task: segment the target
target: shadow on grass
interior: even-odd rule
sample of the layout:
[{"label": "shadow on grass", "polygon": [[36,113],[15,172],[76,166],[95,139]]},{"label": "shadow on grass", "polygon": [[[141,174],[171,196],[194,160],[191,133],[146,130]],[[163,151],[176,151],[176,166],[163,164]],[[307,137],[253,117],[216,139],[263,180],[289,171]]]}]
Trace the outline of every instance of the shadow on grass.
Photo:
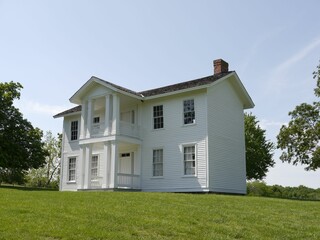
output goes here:
[{"label": "shadow on grass", "polygon": [[12,189],[24,191],[58,191],[58,189],[48,188],[39,188],[29,187],[18,185],[7,185],[3,184],[5,185],[0,185],[0,189],[3,188],[8,189]]}]

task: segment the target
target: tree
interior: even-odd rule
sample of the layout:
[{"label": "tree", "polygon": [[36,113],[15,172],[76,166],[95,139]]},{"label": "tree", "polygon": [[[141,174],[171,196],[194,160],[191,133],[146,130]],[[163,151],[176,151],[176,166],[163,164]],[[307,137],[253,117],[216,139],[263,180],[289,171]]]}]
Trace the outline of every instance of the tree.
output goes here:
[{"label": "tree", "polygon": [[43,144],[41,140],[43,134],[41,130],[33,127],[31,123],[25,119],[23,117],[19,110],[13,106],[13,101],[20,98],[20,91],[23,86],[19,83],[10,82],[8,83],[0,83],[0,173],[3,179],[5,175],[8,180],[8,175],[21,177],[21,173],[22,173],[30,168],[37,168],[43,165],[45,161],[46,152],[43,147]]},{"label": "tree", "polygon": [[245,133],[246,155],[246,162],[247,176],[247,180],[251,180],[253,179],[257,180],[261,180],[265,177],[269,167],[273,167],[275,163],[272,157],[273,157],[274,144],[266,139],[265,130],[261,129],[258,124],[259,122],[256,117],[251,114],[245,114]]},{"label": "tree", "polygon": [[[283,125],[277,137],[278,142],[277,147],[284,150],[279,158],[284,162],[292,163],[294,165],[301,164],[306,165],[305,170],[315,170],[320,167],[320,101],[316,101],[311,104],[303,103],[297,106],[293,111],[289,112],[289,116],[291,116],[291,120],[288,124],[288,126]],[[317,71],[313,72],[313,78],[317,80],[316,87],[314,93],[316,97],[320,97],[320,63],[317,67]]]},{"label": "tree", "polygon": [[28,172],[27,179],[28,184],[33,187],[57,187],[58,185],[59,172],[60,166],[61,150],[62,134],[58,134],[57,138],[54,137],[51,131],[47,131],[44,137],[44,148],[48,154],[46,157],[45,165],[43,167],[36,169],[32,169]]}]

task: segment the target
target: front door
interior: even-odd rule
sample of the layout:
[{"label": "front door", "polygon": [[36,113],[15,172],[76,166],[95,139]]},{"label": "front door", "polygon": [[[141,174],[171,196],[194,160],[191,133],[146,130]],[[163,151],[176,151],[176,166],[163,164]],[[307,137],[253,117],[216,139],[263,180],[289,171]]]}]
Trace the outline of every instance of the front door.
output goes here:
[{"label": "front door", "polygon": [[133,180],[133,155],[130,153],[122,153],[120,154],[119,163],[118,184],[119,187],[130,188],[132,188]]},{"label": "front door", "polygon": [[131,153],[122,153],[121,155],[120,153],[119,169],[119,173],[127,174],[131,174],[132,172],[132,164]]}]

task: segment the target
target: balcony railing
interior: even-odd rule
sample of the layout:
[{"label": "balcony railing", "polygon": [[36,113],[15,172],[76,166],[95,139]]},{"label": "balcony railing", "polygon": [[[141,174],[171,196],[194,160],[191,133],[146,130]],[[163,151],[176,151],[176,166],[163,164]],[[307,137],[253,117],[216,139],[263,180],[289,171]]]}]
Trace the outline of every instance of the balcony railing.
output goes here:
[{"label": "balcony railing", "polygon": [[94,177],[96,178],[92,178],[91,181],[91,185],[90,185],[92,189],[94,189],[101,188],[102,184],[102,179],[104,178],[100,177]]},{"label": "balcony railing", "polygon": [[100,122],[102,123],[96,123],[92,124],[92,135],[95,136],[102,136],[104,134],[105,126],[104,122]]},{"label": "balcony railing", "polygon": [[120,121],[120,134],[123,135],[131,137],[135,137],[139,138],[140,136],[140,129],[138,125],[134,124],[128,122]]},{"label": "balcony railing", "polygon": [[[120,121],[120,124],[119,129],[120,135],[124,135],[125,136],[139,138],[140,136],[140,128],[138,125],[129,123],[128,122]],[[92,124],[91,131],[91,136],[94,137],[104,136],[105,127],[105,123],[103,122],[99,123]]]},{"label": "balcony railing", "polygon": [[140,175],[132,174],[119,173],[117,174],[118,178],[118,187],[121,188],[136,189],[140,189]]}]

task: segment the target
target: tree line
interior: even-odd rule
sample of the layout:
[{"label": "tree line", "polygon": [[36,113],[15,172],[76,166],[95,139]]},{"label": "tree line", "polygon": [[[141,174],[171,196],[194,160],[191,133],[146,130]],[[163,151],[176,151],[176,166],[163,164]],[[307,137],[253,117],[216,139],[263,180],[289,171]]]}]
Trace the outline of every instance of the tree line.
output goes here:
[{"label": "tree line", "polygon": [[[55,137],[48,131],[44,136],[42,131],[38,128],[34,128],[32,125],[13,104],[14,100],[19,100],[22,84],[11,82],[0,83],[0,184],[3,182],[8,183],[27,184],[33,187],[58,187],[60,166],[62,134]],[[289,112],[291,119],[287,126],[282,126],[277,137],[277,145],[266,139],[266,131],[260,127],[258,119],[250,113],[245,113],[244,119],[245,129],[246,158],[247,180],[262,180],[266,175],[269,169],[274,166],[275,162],[273,158],[275,148],[283,150],[280,158],[283,162],[287,162],[294,165],[301,164],[305,165],[307,171],[312,170],[317,170],[320,166],[320,101],[316,101],[312,103],[303,103],[297,106],[293,111]],[[313,73],[313,77],[316,81],[316,86],[314,93],[316,97],[320,98],[320,63]]]},{"label": "tree line", "polygon": [[320,188],[316,189],[309,188],[305,186],[301,185],[297,187],[284,187],[280,185],[273,185],[271,186],[262,181],[255,181],[251,182],[247,182],[247,194],[250,196],[261,196],[265,197],[282,198],[288,199],[307,200],[320,200]]}]

